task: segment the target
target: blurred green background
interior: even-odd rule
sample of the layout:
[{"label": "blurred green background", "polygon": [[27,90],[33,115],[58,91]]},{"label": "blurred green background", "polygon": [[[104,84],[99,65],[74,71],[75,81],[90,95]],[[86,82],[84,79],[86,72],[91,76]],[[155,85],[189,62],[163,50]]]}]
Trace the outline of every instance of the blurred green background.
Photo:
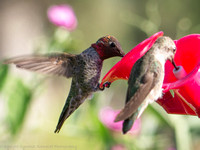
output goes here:
[{"label": "blurred green background", "polygon": [[[93,149],[97,150],[108,149],[113,149],[154,150],[196,150],[200,149],[200,121],[198,117],[190,116],[169,115],[156,103],[151,105],[143,114],[141,118],[141,127],[139,135],[122,135],[120,132],[116,133],[106,128],[99,120],[99,113],[102,108],[109,106],[115,109],[119,109],[123,107],[127,88],[127,81],[117,81],[113,83],[109,89],[95,94],[92,100],[87,100],[65,123],[59,134],[54,134],[54,130],[67,95],[69,91],[71,80],[55,76],[37,74],[22,70],[17,69],[12,66],[0,65],[0,150],[15,149],[24,149],[28,150],[37,149],[65,149],[69,150],[80,149]],[[169,36],[174,39],[178,39],[188,34],[196,33],[200,33],[200,21],[199,17],[200,13],[200,0],[144,0],[140,1],[132,0],[103,0],[99,1],[89,0],[17,0],[0,0],[0,60],[15,56],[30,54],[36,52],[41,53],[57,51],[64,51],[75,54],[80,53],[87,48],[100,37],[109,34],[114,36],[120,41],[121,45],[126,53],[139,43],[153,34],[159,31],[164,31],[165,35]],[[78,22],[78,26],[76,30],[70,33],[51,24],[47,18],[47,10],[50,5],[67,3],[72,6],[76,14]],[[106,73],[121,58],[112,58],[104,62],[101,79]],[[122,147],[113,147],[118,144]]]}]

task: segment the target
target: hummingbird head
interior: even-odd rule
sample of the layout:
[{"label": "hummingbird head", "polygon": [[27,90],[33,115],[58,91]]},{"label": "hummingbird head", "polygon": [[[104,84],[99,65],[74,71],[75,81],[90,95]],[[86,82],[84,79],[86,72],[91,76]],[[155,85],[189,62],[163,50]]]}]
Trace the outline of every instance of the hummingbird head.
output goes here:
[{"label": "hummingbird head", "polygon": [[159,50],[161,50],[166,59],[167,60],[171,61],[173,65],[174,61],[174,57],[176,50],[176,46],[174,42],[171,38],[166,36],[161,36],[163,37],[160,37],[156,40],[155,45],[157,45]]},{"label": "hummingbird head", "polygon": [[108,35],[109,36],[105,36],[99,39],[96,43],[92,44],[92,47],[97,51],[100,56],[102,60],[112,57],[118,56],[123,57],[125,54],[121,47],[120,43],[118,41],[115,37]]}]

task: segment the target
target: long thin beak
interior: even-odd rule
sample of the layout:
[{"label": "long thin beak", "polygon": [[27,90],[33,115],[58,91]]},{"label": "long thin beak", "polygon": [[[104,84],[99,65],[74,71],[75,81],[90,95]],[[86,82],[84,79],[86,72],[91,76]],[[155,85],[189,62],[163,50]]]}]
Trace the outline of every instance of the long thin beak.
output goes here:
[{"label": "long thin beak", "polygon": [[174,59],[172,59],[172,63],[175,69],[178,70],[179,69],[176,65],[174,61]]},{"label": "long thin beak", "polygon": [[121,57],[124,57],[125,55],[125,53],[121,54]]},{"label": "long thin beak", "polygon": [[124,57],[125,55],[124,51],[122,50],[120,51],[121,57]]}]

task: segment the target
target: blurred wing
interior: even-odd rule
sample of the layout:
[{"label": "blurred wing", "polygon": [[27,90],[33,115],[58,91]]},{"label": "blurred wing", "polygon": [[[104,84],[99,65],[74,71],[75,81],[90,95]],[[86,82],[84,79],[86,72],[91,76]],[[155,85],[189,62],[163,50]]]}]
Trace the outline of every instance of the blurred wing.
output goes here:
[{"label": "blurred wing", "polygon": [[[142,83],[134,94],[126,104],[123,110],[119,113],[115,119],[115,123],[116,122],[127,119],[129,117],[134,113],[136,112],[138,108],[142,103],[150,92],[155,84],[153,84],[154,80],[154,73],[150,72],[150,73],[145,74],[142,79],[143,83],[143,85]],[[130,91],[130,86],[132,85],[129,85],[129,87],[128,91]]]},{"label": "blurred wing", "polygon": [[55,54],[47,55],[33,55],[18,57],[6,60],[4,63],[6,64],[10,64],[12,63],[16,65],[16,67],[33,71],[50,74],[61,75],[67,77],[67,78],[72,77],[73,73],[73,66],[75,63],[75,57],[77,55],[74,55],[66,53],[53,53]]}]

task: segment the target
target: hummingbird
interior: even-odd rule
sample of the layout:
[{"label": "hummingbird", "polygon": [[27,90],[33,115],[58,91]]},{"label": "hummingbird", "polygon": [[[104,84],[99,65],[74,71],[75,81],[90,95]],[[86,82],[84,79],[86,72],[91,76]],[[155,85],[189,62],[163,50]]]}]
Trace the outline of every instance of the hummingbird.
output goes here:
[{"label": "hummingbird", "polygon": [[102,64],[104,60],[112,57],[117,56],[123,57],[125,54],[120,44],[116,38],[112,36],[109,35],[99,38],[96,43],[90,44],[92,45],[81,53],[77,55],[66,53],[55,53],[44,55],[35,55],[23,56],[9,59],[4,62],[6,64],[14,63],[16,67],[29,70],[38,72],[63,76],[67,78],[72,78],[72,81],[70,91],[65,103],[62,111],[59,118],[58,123],[54,132],[58,134],[62,126],[65,121],[87,98],[91,97],[92,94],[97,91],[104,90],[105,87],[109,87],[109,84],[105,83],[101,89],[99,83],[100,76],[102,67]]},{"label": "hummingbird", "polygon": [[130,130],[133,125],[135,120],[140,117],[143,112],[148,105],[148,104],[152,103],[162,96],[162,88],[164,77],[164,66],[166,61],[169,60],[174,66],[177,70],[177,68],[174,62],[174,56],[176,51],[176,47],[175,44],[172,39],[166,36],[163,36],[158,38],[149,51],[146,52],[144,56],[137,60],[135,64],[133,65],[128,82],[128,87],[126,97],[126,103],[124,107],[117,116],[116,115],[115,122],[116,122],[124,120],[123,122],[123,126],[122,130],[123,134],[125,134]]}]

